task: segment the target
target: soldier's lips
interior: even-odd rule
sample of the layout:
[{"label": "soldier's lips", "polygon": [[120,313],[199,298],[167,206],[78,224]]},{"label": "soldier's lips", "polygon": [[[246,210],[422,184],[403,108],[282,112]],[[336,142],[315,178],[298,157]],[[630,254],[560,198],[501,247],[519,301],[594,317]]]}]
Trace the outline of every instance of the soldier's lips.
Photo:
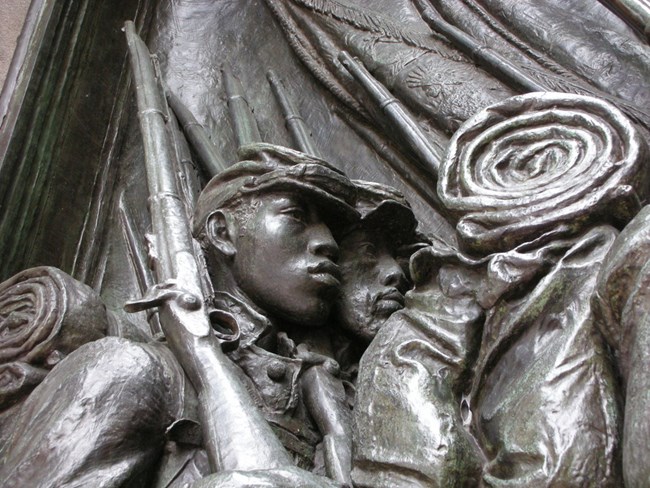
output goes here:
[{"label": "soldier's lips", "polygon": [[332,288],[336,288],[340,287],[341,274],[338,266],[330,261],[324,261],[308,267],[308,271],[313,279],[317,282]]},{"label": "soldier's lips", "polygon": [[389,314],[403,308],[405,303],[404,295],[395,288],[383,292],[378,295],[375,301],[375,310],[385,314]]}]

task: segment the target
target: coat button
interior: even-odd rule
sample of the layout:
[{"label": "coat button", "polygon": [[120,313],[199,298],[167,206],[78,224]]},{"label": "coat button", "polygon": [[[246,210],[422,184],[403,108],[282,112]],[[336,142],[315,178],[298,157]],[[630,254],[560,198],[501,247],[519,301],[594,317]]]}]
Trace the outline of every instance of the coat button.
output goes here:
[{"label": "coat button", "polygon": [[286,375],[287,371],[287,366],[280,361],[274,361],[267,366],[267,374],[270,379],[274,381],[278,382],[284,379]]}]

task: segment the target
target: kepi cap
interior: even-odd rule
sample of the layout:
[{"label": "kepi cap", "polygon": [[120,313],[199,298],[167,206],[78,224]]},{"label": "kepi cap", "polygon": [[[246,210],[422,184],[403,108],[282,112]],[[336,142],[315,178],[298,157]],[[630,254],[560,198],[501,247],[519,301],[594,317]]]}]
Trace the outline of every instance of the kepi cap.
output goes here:
[{"label": "kepi cap", "polygon": [[199,235],[210,215],[216,210],[227,207],[241,197],[252,194],[283,191],[296,192],[307,195],[343,225],[359,219],[359,214],[355,208],[357,188],[342,172],[323,160],[286,147],[263,143],[256,143],[240,148],[238,153],[241,160],[211,179],[198,197],[192,222],[193,233],[195,237]]},{"label": "kepi cap", "polygon": [[352,180],[357,188],[356,210],[360,213],[360,221],[354,228],[362,227],[379,231],[388,236],[399,246],[428,242],[426,238],[416,231],[418,222],[408,202],[401,192],[391,186],[363,180]]}]

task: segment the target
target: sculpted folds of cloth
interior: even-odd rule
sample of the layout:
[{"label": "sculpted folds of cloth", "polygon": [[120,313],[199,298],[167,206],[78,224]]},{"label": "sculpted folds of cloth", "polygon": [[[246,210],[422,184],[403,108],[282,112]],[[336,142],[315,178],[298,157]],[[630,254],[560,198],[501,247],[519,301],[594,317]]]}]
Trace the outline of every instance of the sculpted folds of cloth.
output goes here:
[{"label": "sculpted folds of cloth", "polygon": [[[26,269],[0,284],[0,482],[1,486],[204,487],[462,487],[649,486],[648,466],[650,333],[648,294],[649,220],[650,49],[647,42],[649,12],[640,1],[532,0],[246,0],[242,2],[138,1],[148,21],[125,24],[130,65],[119,77],[124,91],[108,94],[119,117],[97,136],[116,165],[97,176],[93,205],[111,207],[98,231],[94,289],[51,265]],[[74,84],[74,62],[69,63],[70,86],[60,85],[71,101],[85,90]]]}]

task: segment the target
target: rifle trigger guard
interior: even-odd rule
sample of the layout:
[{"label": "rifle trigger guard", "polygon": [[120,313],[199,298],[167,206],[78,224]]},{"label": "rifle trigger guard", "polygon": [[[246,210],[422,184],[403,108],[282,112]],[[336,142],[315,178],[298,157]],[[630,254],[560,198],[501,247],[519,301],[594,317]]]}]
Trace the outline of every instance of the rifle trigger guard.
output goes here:
[{"label": "rifle trigger guard", "polygon": [[166,302],[170,300],[175,300],[180,307],[189,311],[198,310],[201,306],[201,300],[193,294],[179,287],[176,281],[170,280],[166,282],[153,285],[149,288],[141,299],[126,301],[124,308],[126,312],[133,313],[138,312],[161,306]]}]

